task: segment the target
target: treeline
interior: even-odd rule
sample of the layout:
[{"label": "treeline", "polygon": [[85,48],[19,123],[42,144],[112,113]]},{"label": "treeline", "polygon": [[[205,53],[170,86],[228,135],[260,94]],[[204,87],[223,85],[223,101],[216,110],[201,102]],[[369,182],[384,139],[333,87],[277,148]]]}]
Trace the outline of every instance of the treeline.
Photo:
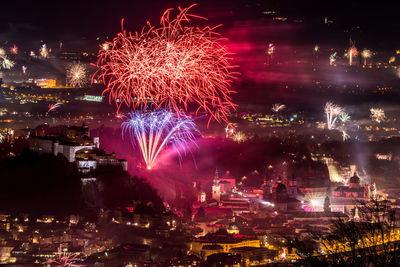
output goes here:
[{"label": "treeline", "polygon": [[[75,164],[68,162],[65,157],[46,154],[40,155],[25,149],[21,154],[0,160],[0,211],[18,215],[24,213],[34,216],[46,215],[67,216],[71,214],[88,215],[89,209],[84,199],[80,174]],[[102,188],[97,196],[104,209],[115,209],[129,205],[145,205],[152,208],[156,212],[163,211],[162,201],[155,190],[144,180],[131,176],[119,167],[106,166],[98,169],[94,174]],[[92,217],[93,210],[97,211],[101,207],[90,207]]]}]

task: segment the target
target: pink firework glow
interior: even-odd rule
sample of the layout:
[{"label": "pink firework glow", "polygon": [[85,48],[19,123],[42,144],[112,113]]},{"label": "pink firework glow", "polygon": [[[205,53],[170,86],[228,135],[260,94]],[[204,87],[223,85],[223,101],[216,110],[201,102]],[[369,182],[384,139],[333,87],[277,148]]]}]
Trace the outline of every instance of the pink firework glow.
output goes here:
[{"label": "pink firework glow", "polygon": [[15,55],[18,54],[18,47],[15,45],[13,45],[10,50],[10,53]]},{"label": "pink firework glow", "polygon": [[57,259],[53,260],[46,261],[45,263],[50,264],[52,264],[56,266],[69,267],[75,267],[86,266],[84,265],[76,264],[72,263],[81,260],[75,255],[71,253],[63,252],[62,251],[60,246],[58,249],[58,253]]},{"label": "pink firework glow", "polygon": [[236,105],[232,103],[230,95],[233,91],[229,88],[232,80],[235,76],[230,63],[230,54],[221,43],[222,39],[215,31],[216,27],[207,27],[201,28],[184,25],[190,22],[192,18],[204,18],[188,13],[194,4],[185,9],[179,7],[177,17],[172,17],[171,13],[174,9],[167,9],[161,17],[160,27],[154,27],[148,22],[141,32],[129,33],[123,29],[109,44],[109,49],[104,49],[102,45],[98,56],[97,66],[101,77],[106,87],[102,94],[108,93],[110,104],[113,100],[119,110],[123,104],[135,108],[141,105],[146,105],[150,101],[154,102],[155,107],[168,106],[175,111],[179,111],[181,106],[187,109],[189,104],[195,104],[197,108],[196,113],[202,110],[209,114],[209,122],[213,119],[219,122],[226,121],[229,113]]},{"label": "pink firework glow", "polygon": [[51,104],[50,103],[49,108],[47,112],[54,111],[63,104],[61,103],[54,103],[56,104]]}]

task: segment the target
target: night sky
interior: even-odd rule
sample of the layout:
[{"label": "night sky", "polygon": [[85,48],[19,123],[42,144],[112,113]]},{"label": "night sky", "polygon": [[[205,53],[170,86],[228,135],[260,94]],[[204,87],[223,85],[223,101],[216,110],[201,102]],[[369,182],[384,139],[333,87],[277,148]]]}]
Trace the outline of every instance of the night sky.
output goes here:
[{"label": "night sky", "polygon": [[[319,28],[315,25],[321,22],[325,16],[333,20],[338,31],[350,30],[350,34],[364,40],[368,35],[369,42],[377,46],[394,45],[398,40],[398,33],[400,29],[400,23],[397,17],[400,6],[400,1],[315,1],[275,0],[264,1],[256,0],[237,1],[219,0],[180,1],[162,0],[135,1],[129,0],[97,1],[72,0],[66,1],[2,1],[2,13],[0,17],[0,39],[3,43],[9,37],[16,41],[25,41],[44,40],[48,42],[73,39],[87,39],[91,40],[97,37],[113,36],[120,28],[120,19],[125,17],[127,27],[137,31],[148,19],[154,23],[158,21],[160,14],[167,8],[179,6],[187,6],[193,3],[198,3],[195,12],[208,18],[211,24],[224,24],[225,31],[234,21],[249,20],[261,20],[266,17],[261,12],[269,10],[276,10],[282,16],[297,17],[303,19],[311,33],[319,33]],[[335,35],[325,37],[334,39]],[[360,26],[360,29],[350,28]],[[308,34],[303,38],[308,39]]]},{"label": "night sky", "polygon": [[[303,106],[310,106],[302,101],[314,101],[298,91],[297,87],[301,86],[306,87],[316,79],[326,80],[334,84],[356,83],[363,87],[376,88],[378,81],[398,79],[395,75],[387,72],[384,77],[373,74],[354,75],[339,69],[333,71],[328,64],[328,59],[334,48],[343,59],[343,54],[348,47],[350,38],[355,42],[359,50],[367,48],[378,52],[376,57],[387,58],[400,48],[400,21],[397,16],[400,9],[400,1],[384,1],[369,3],[365,1],[307,1],[285,0],[253,1],[211,0],[189,1],[155,0],[140,1],[124,0],[100,1],[72,0],[68,1],[7,1],[2,3],[2,14],[0,18],[0,47],[10,47],[14,44],[18,45],[21,51],[38,50],[41,44],[46,43],[50,48],[58,46],[58,42],[62,40],[64,51],[77,52],[86,51],[96,53],[100,44],[116,35],[121,29],[121,18],[125,19],[124,28],[130,31],[140,31],[148,19],[154,25],[158,25],[160,16],[166,8],[186,7],[194,3],[199,4],[192,9],[192,13],[206,17],[209,21],[193,20],[193,25],[223,25],[217,30],[229,40],[227,44],[229,50],[234,53],[234,64],[239,66],[238,70],[240,74],[232,89],[239,92],[232,97],[243,108],[268,106],[276,101],[297,102]],[[282,64],[269,69],[265,67],[265,53],[268,43],[277,44],[276,57]],[[319,72],[312,72],[313,48],[318,44],[321,48]],[[295,90],[277,90],[277,83],[295,85]],[[315,100],[317,107],[334,96],[328,96]],[[271,20],[274,17],[288,17],[285,22]],[[334,22],[328,25],[324,24],[325,17]],[[265,11],[276,11],[275,15],[265,15]],[[299,59],[307,63],[298,64]],[[346,96],[342,100],[349,100]]]}]

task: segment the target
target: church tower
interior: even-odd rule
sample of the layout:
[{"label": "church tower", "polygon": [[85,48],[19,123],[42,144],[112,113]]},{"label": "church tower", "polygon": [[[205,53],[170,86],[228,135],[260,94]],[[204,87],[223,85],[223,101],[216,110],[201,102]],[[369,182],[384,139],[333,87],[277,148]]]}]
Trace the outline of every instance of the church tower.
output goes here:
[{"label": "church tower", "polygon": [[293,174],[292,178],[292,182],[291,185],[289,189],[289,196],[290,198],[294,198],[297,199],[298,192],[297,185],[296,177]]},{"label": "church tower", "polygon": [[219,174],[218,170],[216,169],[215,175],[213,180],[212,191],[212,199],[217,200],[215,201],[220,201],[220,195],[221,191],[220,187]]}]

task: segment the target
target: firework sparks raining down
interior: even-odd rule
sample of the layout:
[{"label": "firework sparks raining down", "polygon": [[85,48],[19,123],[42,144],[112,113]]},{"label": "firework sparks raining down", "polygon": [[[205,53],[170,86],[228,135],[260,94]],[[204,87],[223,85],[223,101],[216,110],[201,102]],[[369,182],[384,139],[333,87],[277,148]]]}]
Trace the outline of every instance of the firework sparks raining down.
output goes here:
[{"label": "firework sparks raining down", "polygon": [[83,64],[79,63],[72,63],[67,69],[67,79],[68,83],[74,87],[81,87],[87,83],[88,82],[87,75],[87,70],[85,66]]},{"label": "firework sparks raining down", "polygon": [[325,106],[325,112],[327,119],[327,125],[330,130],[335,128],[335,124],[338,117],[340,117],[343,112],[343,111],[342,107],[339,106],[334,104],[331,102],[327,102]]},{"label": "firework sparks raining down", "polygon": [[18,54],[18,47],[15,45],[13,45],[10,50],[10,53],[16,55]]},{"label": "firework sparks raining down", "polygon": [[286,108],[286,105],[278,103],[274,104],[273,104],[271,109],[272,109],[273,112],[277,113],[282,110]]},{"label": "firework sparks raining down", "polygon": [[62,105],[64,103],[57,103],[53,104],[51,104],[50,103],[49,108],[47,112],[54,111]]},{"label": "firework sparks raining down", "polygon": [[370,116],[372,120],[378,123],[384,122],[386,118],[384,110],[380,108],[371,108],[370,111]]},{"label": "firework sparks raining down", "polygon": [[364,60],[364,65],[367,65],[367,59],[371,58],[372,54],[370,50],[366,49],[364,49],[361,54],[361,55]]},{"label": "firework sparks raining down", "polygon": [[173,18],[171,14],[172,9],[167,9],[161,17],[160,27],[154,27],[149,24],[143,28],[141,32],[129,33],[124,30],[115,37],[108,50],[100,49],[97,64],[101,78],[106,86],[103,94],[108,93],[110,103],[114,101],[118,109],[123,105],[130,106],[134,108],[147,104],[150,98],[157,108],[169,106],[172,110],[179,111],[182,106],[187,109],[189,104],[194,104],[197,108],[196,113],[203,109],[209,116],[209,122],[213,119],[219,122],[227,120],[227,115],[236,105],[232,103],[230,95],[233,91],[229,88],[230,84],[236,73],[232,72],[233,67],[230,63],[230,54],[221,43],[222,40],[215,31],[216,27],[207,27],[201,28],[184,25],[190,22],[192,18],[202,18],[188,13],[193,6],[186,8],[179,8],[177,16]]},{"label": "firework sparks raining down", "polygon": [[195,143],[195,134],[198,130],[193,119],[189,117],[182,112],[173,112],[160,108],[157,110],[144,112],[138,111],[133,111],[127,116],[125,116],[126,120],[122,124],[123,134],[129,134],[132,144],[137,145],[140,149],[147,168],[147,169],[151,169],[155,167],[158,155],[167,146],[173,147],[177,152],[179,157],[181,157],[181,152],[185,152],[189,149],[189,145]]},{"label": "firework sparks raining down", "polygon": [[5,56],[1,57],[2,61],[2,65],[3,69],[11,69],[15,64],[15,62],[9,59]]},{"label": "firework sparks raining down", "polygon": [[58,253],[57,259],[53,260],[46,261],[45,263],[50,264],[55,264],[56,266],[69,267],[79,267],[84,266],[86,265],[75,264],[73,263],[80,260],[77,256],[71,253],[66,252],[62,252],[61,247],[60,248],[59,246],[57,255]]},{"label": "firework sparks raining down", "polygon": [[342,129],[342,134],[343,142],[344,142],[351,137],[343,130]]},{"label": "firework sparks raining down", "polygon": [[45,44],[44,43],[41,47],[39,52],[40,54],[43,58],[47,58],[49,54],[49,50],[48,52],[47,45]]},{"label": "firework sparks raining down", "polygon": [[331,54],[329,58],[329,62],[331,66],[336,62],[337,54],[337,52],[335,52]]}]

